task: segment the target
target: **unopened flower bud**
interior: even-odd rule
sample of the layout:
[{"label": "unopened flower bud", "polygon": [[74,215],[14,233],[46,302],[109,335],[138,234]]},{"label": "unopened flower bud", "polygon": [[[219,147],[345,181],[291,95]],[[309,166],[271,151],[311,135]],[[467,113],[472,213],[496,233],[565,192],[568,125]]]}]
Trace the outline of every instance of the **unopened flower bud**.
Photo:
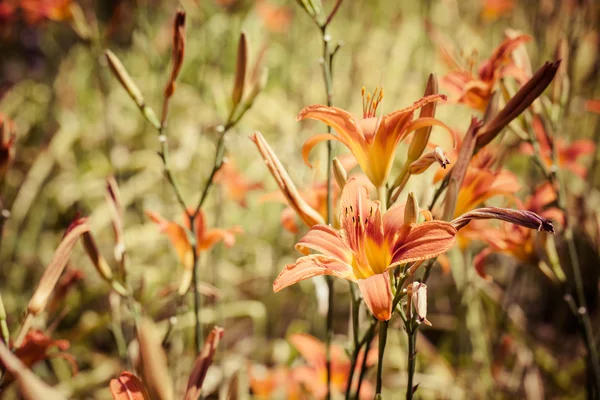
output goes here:
[{"label": "unopened flower bud", "polygon": [[404,224],[409,225],[407,224],[412,224],[417,223],[419,216],[419,208],[418,203],[415,196],[413,192],[409,192],[404,212]]},{"label": "unopened flower bud", "polygon": [[441,147],[436,147],[432,152],[428,153],[420,158],[416,161],[411,164],[409,170],[410,174],[415,175],[420,174],[426,171],[432,164],[438,163],[441,167],[445,169],[450,163],[450,161],[445,154]]},{"label": "unopened flower bud", "polygon": [[237,53],[234,85],[232,93],[232,110],[234,110],[240,102],[242,98],[244,90],[245,80],[248,61],[248,40],[246,35],[243,31],[240,36]]},{"label": "unopened flower bud", "polygon": [[150,400],[150,397],[146,389],[141,381],[138,377],[127,371],[123,371],[117,379],[111,379],[109,387],[114,400]]},{"label": "unopened flower bud", "polygon": [[[425,149],[430,137],[432,127],[431,125],[419,129],[414,133],[413,138],[410,144],[408,152],[408,160],[413,161],[418,159],[422,154]],[[438,85],[436,76],[434,74],[430,74],[423,97],[436,94],[438,93]],[[421,108],[419,118],[432,118],[435,116],[436,106],[437,102],[431,102]]]},{"label": "unopened flower bud", "polygon": [[260,132],[256,132],[249,138],[255,143],[265,162],[269,170],[276,181],[282,193],[296,213],[308,227],[325,223],[324,218],[302,198],[287,172],[273,151]]},{"label": "unopened flower bud", "polygon": [[333,173],[340,190],[342,190],[348,179],[348,177],[347,173],[342,164],[337,157],[332,160],[333,166]]},{"label": "unopened flower bud", "polygon": [[162,339],[154,323],[149,319],[144,318],[137,326],[137,337],[139,345],[140,356],[142,375],[152,399],[163,400],[173,400],[173,387],[168,370],[166,353],[162,347]]},{"label": "unopened flower bud", "polygon": [[494,207],[484,207],[468,212],[455,219],[451,222],[458,231],[466,226],[471,220],[490,219],[495,219],[500,220],[532,229],[548,232],[554,234],[554,227],[551,221],[531,211],[523,210],[518,210]]},{"label": "unopened flower bud", "polygon": [[113,279],[112,271],[110,267],[105,259],[100,252],[93,237],[90,232],[83,232],[83,243],[87,254],[94,265],[94,266],[102,278],[109,282]]},{"label": "unopened flower bud", "polygon": [[220,327],[215,326],[206,339],[203,347],[200,353],[197,357],[195,361],[187,383],[187,387],[184,400],[195,400],[199,398],[201,391],[208,369],[211,364],[218,345],[224,333],[224,329]]}]

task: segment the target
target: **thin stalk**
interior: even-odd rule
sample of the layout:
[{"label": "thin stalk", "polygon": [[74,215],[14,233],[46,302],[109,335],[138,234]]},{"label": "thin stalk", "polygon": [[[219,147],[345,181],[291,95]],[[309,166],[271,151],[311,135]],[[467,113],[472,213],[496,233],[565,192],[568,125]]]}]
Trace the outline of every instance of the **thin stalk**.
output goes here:
[{"label": "thin stalk", "polygon": [[413,383],[414,375],[416,364],[416,351],[417,329],[413,324],[412,318],[411,320],[408,320],[406,325],[408,338],[408,353],[407,384],[406,399],[411,400],[413,397]]},{"label": "thin stalk", "polygon": [[355,398],[358,400],[360,397],[360,393],[365,374],[367,369],[366,367],[367,355],[369,352],[372,343],[372,339],[374,331],[375,323],[373,323],[370,329],[368,338],[365,344],[364,357],[363,356],[360,372]]},{"label": "thin stalk", "polygon": [[382,384],[382,377],[383,361],[385,349],[387,338],[387,333],[389,321],[380,321],[379,326],[379,341],[378,364],[377,374],[376,393],[376,398],[381,396]]},{"label": "thin stalk", "polygon": [[[366,346],[363,359],[363,369],[365,368],[364,366],[368,350],[373,337],[374,331],[376,324],[375,319],[369,327],[360,341],[358,341],[358,334],[355,335],[356,339],[356,343],[354,349],[351,360],[351,367],[349,372],[349,376],[347,384],[345,398],[349,399],[351,393],[353,378],[355,371],[358,358],[361,349],[365,344]],[[361,368],[361,377],[358,379],[362,380],[363,371]],[[359,388],[360,386],[360,380],[359,382]]]},{"label": "thin stalk", "polygon": [[[202,304],[201,305],[202,300],[198,289],[200,282],[200,268],[199,255],[195,248],[195,244],[194,242],[193,257],[193,274],[192,279],[194,287],[193,293],[194,299],[194,311],[195,331],[194,339],[196,354],[200,354],[203,345],[202,326],[200,315]],[[195,239],[197,233],[195,230],[194,216],[189,216],[189,222],[192,235]]]},{"label": "thin stalk", "polygon": [[[333,322],[334,302],[333,279],[330,275],[326,277],[328,289],[328,309],[326,323],[326,359],[327,381],[327,399],[331,399],[331,343],[333,335]],[[320,27],[323,45],[323,58],[322,63],[327,101],[327,105],[331,107],[333,100],[332,77],[332,64],[333,58],[329,46],[330,37],[327,33],[327,24],[331,21],[329,20]],[[333,150],[331,141],[327,141],[327,158],[326,162],[327,168],[327,222],[331,225],[333,220],[332,215],[333,206],[332,185],[332,154]],[[331,127],[327,126],[327,132],[331,134]]]}]

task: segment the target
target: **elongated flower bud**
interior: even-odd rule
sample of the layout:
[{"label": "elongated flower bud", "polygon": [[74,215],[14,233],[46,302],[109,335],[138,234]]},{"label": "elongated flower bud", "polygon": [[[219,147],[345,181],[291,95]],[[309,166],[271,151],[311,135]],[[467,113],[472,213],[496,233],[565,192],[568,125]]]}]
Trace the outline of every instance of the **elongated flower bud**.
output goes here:
[{"label": "elongated flower bud", "polygon": [[348,177],[347,173],[342,164],[337,157],[332,160],[333,166],[333,173],[340,190],[342,190],[348,179]]},{"label": "elongated flower bud", "polygon": [[468,212],[455,219],[451,222],[457,230],[461,229],[467,225],[471,220],[486,219],[495,219],[504,221],[525,227],[554,234],[554,227],[551,221],[531,211],[523,210],[518,210],[494,207],[484,207]]},{"label": "elongated flower bud", "polygon": [[0,181],[1,183],[8,168],[13,161],[15,156],[15,148],[14,144],[16,140],[16,136],[14,132],[14,123],[6,118],[0,113]]},{"label": "elongated flower bud", "polygon": [[273,151],[260,132],[256,132],[249,138],[255,143],[267,166],[289,204],[304,223],[309,227],[319,224],[324,224],[325,222],[322,216],[307,203],[300,195],[287,172]]},{"label": "elongated flower bud", "polygon": [[28,304],[27,311],[33,315],[38,315],[44,310],[60,276],[64,269],[74,247],[79,237],[85,233],[91,231],[86,218],[78,218],[69,227],[64,237],[56,250],[52,259],[45,270],[35,291]]},{"label": "elongated flower bud", "polygon": [[195,360],[194,365],[189,377],[184,400],[195,400],[199,398],[201,393],[203,383],[207,373],[208,369],[211,364],[218,345],[224,333],[224,329],[220,327],[214,327],[206,339],[203,347],[200,353]]},{"label": "elongated flower bud", "polygon": [[243,95],[244,90],[246,73],[248,62],[248,40],[246,35],[243,31],[240,36],[240,40],[238,46],[236,62],[235,79],[232,94],[232,110],[234,110],[241,100]]},{"label": "elongated flower bud", "polygon": [[124,233],[123,231],[124,227],[123,216],[124,212],[120,197],[120,192],[116,180],[112,176],[108,178],[107,177],[106,186],[105,198],[109,208],[113,230],[115,237],[114,255],[116,260],[123,268],[123,264],[126,248],[125,249]]},{"label": "elongated flower bud", "polygon": [[[407,159],[411,162],[419,159],[425,149],[430,137],[432,127],[431,125],[419,129],[415,131],[414,135],[409,147]],[[438,85],[436,76],[434,74],[430,74],[424,94],[424,97],[438,93]],[[437,102],[431,102],[421,108],[419,118],[433,118],[435,114]]]},{"label": "elongated flower bud", "polygon": [[110,390],[114,400],[150,400],[150,397],[146,389],[139,378],[129,372],[126,371],[121,373],[119,377],[110,381]]},{"label": "elongated flower bud", "polygon": [[413,192],[409,192],[404,212],[404,224],[412,224],[417,223],[419,215],[419,209],[418,202]]},{"label": "elongated flower bud", "polygon": [[173,388],[167,364],[167,358],[161,343],[163,343],[154,324],[150,319],[142,319],[137,328],[137,336],[139,345],[141,365],[143,373],[144,382],[149,391],[152,399],[163,400],[173,400]]},{"label": "elongated flower bud", "polygon": [[186,15],[183,10],[178,10],[175,16],[173,27],[173,37],[172,60],[172,66],[170,78],[165,90],[165,97],[171,97],[175,90],[175,82],[183,64],[185,49],[185,27]]},{"label": "elongated flower bud", "polygon": [[98,272],[102,278],[109,282],[112,281],[113,277],[112,271],[106,260],[99,251],[99,250],[93,237],[90,232],[84,232],[83,235],[83,243],[86,251],[90,259],[94,265]]},{"label": "elongated flower bud", "polygon": [[145,102],[140,90],[134,82],[121,62],[115,54],[111,50],[106,50],[105,55],[112,72],[140,109],[143,115],[156,129],[160,129],[161,124],[153,110],[145,104]]},{"label": "elongated flower bud", "polygon": [[483,147],[489,143],[514,119],[532,104],[534,100],[538,98],[550,84],[557,72],[560,65],[560,60],[552,63],[548,62],[544,64],[528,82],[517,92],[500,112],[491,120],[483,125],[478,131],[476,148],[478,149]]}]

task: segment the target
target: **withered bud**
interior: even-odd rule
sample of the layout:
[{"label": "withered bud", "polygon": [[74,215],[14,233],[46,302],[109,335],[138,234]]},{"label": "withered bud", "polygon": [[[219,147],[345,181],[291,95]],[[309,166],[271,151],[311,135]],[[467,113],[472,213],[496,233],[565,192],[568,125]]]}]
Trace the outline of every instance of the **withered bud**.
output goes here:
[{"label": "withered bud", "polygon": [[300,195],[294,184],[283,166],[273,151],[260,132],[255,132],[250,138],[256,145],[268,168],[286,199],[289,204],[304,223],[309,227],[319,224],[324,224],[325,222],[322,216],[305,201]]},{"label": "withered bud", "polygon": [[[408,150],[408,159],[411,162],[419,159],[425,149],[430,137],[432,126],[427,126],[417,130],[414,134]],[[436,76],[430,73],[423,97],[436,94],[438,93],[438,84]],[[419,118],[433,118],[435,114],[437,102],[431,102],[421,108]]]},{"label": "withered bud", "polygon": [[19,387],[19,393],[24,400],[37,400],[41,399],[48,400],[66,400],[66,397],[56,390],[45,383],[22,363],[8,348],[1,340],[0,343],[0,364],[2,364],[8,373],[12,375],[16,381]]},{"label": "withered bud", "polygon": [[500,220],[532,229],[548,232],[554,234],[554,227],[551,221],[531,211],[525,210],[518,210],[494,207],[487,207],[474,210],[464,214],[450,222],[458,230],[466,226],[471,220],[492,219]]},{"label": "withered bud", "polygon": [[83,243],[87,254],[94,265],[94,266],[102,278],[109,282],[112,281],[113,277],[112,271],[110,267],[105,259],[100,252],[93,237],[90,232],[83,232]]},{"label": "withered bud", "polygon": [[456,162],[450,173],[448,187],[445,199],[443,217],[444,220],[449,221],[454,215],[456,207],[456,201],[470,161],[473,155],[476,142],[476,135],[481,126],[481,121],[476,118],[472,118],[471,122],[467,131],[465,134]]},{"label": "withered bud", "polygon": [[348,179],[348,176],[346,171],[342,164],[337,157],[332,160],[333,166],[333,173],[336,181],[341,191],[343,189]]},{"label": "withered bud", "polygon": [[200,398],[203,382],[206,376],[208,369],[211,364],[218,345],[224,333],[224,329],[220,327],[215,326],[206,339],[203,347],[200,353],[197,357],[194,363],[193,368],[190,374],[185,395],[184,400],[195,400]]},{"label": "withered bud", "polygon": [[445,169],[450,163],[450,161],[445,154],[441,147],[436,147],[434,150],[426,154],[417,160],[412,163],[409,168],[410,174],[415,175],[420,174],[426,171],[429,167],[435,163],[438,163],[441,167]]},{"label": "withered bud", "polygon": [[185,50],[185,43],[186,39],[185,32],[185,27],[186,15],[184,10],[178,10],[174,18],[173,31],[172,65],[170,78],[165,89],[165,97],[171,97],[175,90],[175,82],[181,69],[183,62]]},{"label": "withered bud", "polygon": [[498,112],[494,118],[484,124],[478,131],[476,148],[479,149],[487,145],[514,119],[518,116],[533,103],[533,101],[539,97],[549,85],[552,81],[557,72],[560,65],[560,60],[552,63],[546,62],[536,73],[510,100],[503,109]]},{"label": "withered bud", "polygon": [[234,110],[240,102],[243,96],[248,59],[248,40],[246,35],[243,31],[240,36],[237,52],[235,76],[234,85],[232,93],[232,110]]},{"label": "withered bud", "polygon": [[110,381],[110,390],[114,400],[150,400],[150,397],[146,389],[139,378],[128,371],[123,371],[119,377]]},{"label": "withered bud", "polygon": [[407,289],[410,299],[409,312],[411,316],[414,309],[416,317],[417,323],[423,323],[431,327],[431,323],[426,319],[427,311],[427,288],[426,284],[419,282],[413,282]]},{"label": "withered bud", "polygon": [[404,212],[404,224],[408,225],[409,224],[413,224],[418,222],[419,214],[419,209],[418,202],[413,192],[409,192]]},{"label": "withered bud", "polygon": [[152,399],[163,400],[173,400],[173,386],[170,378],[166,355],[162,345],[162,339],[154,323],[149,319],[143,318],[137,327],[137,337],[139,345],[141,367],[143,379]]},{"label": "withered bud", "polygon": [[30,315],[39,315],[45,308],[64,269],[74,247],[79,237],[85,233],[91,231],[86,218],[79,218],[72,222],[45,270],[35,291],[28,304],[27,310]]}]

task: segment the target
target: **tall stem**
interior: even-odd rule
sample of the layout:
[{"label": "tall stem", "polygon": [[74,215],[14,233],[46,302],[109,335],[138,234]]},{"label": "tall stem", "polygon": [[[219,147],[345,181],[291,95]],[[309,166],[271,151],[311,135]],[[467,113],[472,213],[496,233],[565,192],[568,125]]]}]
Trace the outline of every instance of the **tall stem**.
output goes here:
[{"label": "tall stem", "polygon": [[378,364],[377,374],[376,393],[376,397],[381,396],[382,384],[382,375],[383,361],[386,343],[387,337],[387,333],[389,321],[380,321],[379,326],[379,341]]},{"label": "tall stem", "polygon": [[416,364],[416,349],[417,329],[412,327],[412,320],[408,320],[406,326],[407,324],[408,346],[408,353],[407,384],[406,399],[411,400],[413,397],[413,383],[414,375]]}]

